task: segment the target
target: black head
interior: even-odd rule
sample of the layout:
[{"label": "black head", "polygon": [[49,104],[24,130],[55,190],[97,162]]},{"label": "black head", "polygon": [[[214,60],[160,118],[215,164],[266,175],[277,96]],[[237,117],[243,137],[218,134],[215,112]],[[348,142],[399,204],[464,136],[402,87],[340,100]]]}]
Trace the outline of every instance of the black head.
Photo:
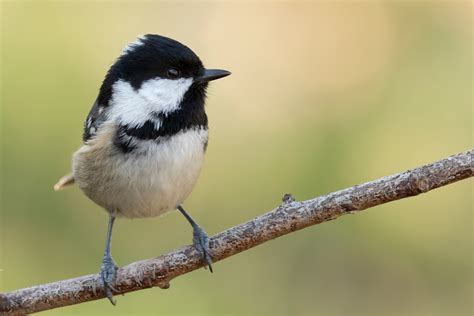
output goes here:
[{"label": "black head", "polygon": [[145,80],[157,77],[169,79],[178,79],[184,77],[196,77],[200,75],[204,68],[202,63],[198,56],[190,49],[186,46],[172,39],[157,35],[145,35],[135,42],[128,45],[124,50],[123,54],[118,60],[115,66],[119,76],[132,84],[134,88],[138,89]]},{"label": "black head", "polygon": [[214,69],[205,69],[200,59],[191,49],[175,40],[159,35],[148,34],[138,38],[135,42],[131,43],[124,49],[123,53],[110,69],[102,85],[98,101],[101,105],[106,106],[111,96],[111,87],[117,80],[122,79],[130,83],[135,89],[139,89],[144,82],[150,79],[157,78],[176,80],[183,78],[193,78],[195,85],[204,90],[207,86],[207,81],[218,79],[230,75],[229,71]]}]

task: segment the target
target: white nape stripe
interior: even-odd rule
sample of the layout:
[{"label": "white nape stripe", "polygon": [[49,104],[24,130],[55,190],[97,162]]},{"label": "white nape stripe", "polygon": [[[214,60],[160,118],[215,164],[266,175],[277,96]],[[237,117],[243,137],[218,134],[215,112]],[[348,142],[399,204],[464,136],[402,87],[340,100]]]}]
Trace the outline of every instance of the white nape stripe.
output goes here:
[{"label": "white nape stripe", "polygon": [[166,114],[178,110],[181,102],[185,94],[193,82],[193,78],[183,78],[174,80],[159,78],[155,78],[144,81],[140,89],[135,90],[129,82],[121,79],[114,83],[112,87],[112,97],[110,103],[111,107],[109,113],[110,119],[116,120],[124,124],[135,126],[141,126],[148,120],[153,113],[161,113]]},{"label": "white nape stripe", "polygon": [[141,41],[144,39],[144,36],[139,36],[135,41],[130,43],[126,45],[122,51],[122,55],[124,55],[128,53],[133,51],[135,48],[145,44]]}]

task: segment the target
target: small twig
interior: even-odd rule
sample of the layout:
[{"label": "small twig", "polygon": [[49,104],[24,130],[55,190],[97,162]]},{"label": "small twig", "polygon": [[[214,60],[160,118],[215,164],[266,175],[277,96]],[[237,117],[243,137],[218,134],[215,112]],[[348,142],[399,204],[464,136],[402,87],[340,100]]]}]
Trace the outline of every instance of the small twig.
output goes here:
[{"label": "small twig", "polygon": [[[300,202],[295,201],[292,195],[288,194],[283,198],[283,204],[275,209],[252,220],[229,229],[213,237],[210,242],[211,254],[214,261],[219,261],[270,240],[303,228],[337,218],[342,215],[363,210],[367,208],[426,192],[473,176],[473,168],[472,163],[473,149],[425,166],[332,193],[309,200]],[[97,273],[80,277],[0,294],[0,315],[21,315],[99,299],[106,297]],[[187,246],[156,258],[135,262],[119,269],[115,287],[120,294],[156,286],[166,289],[172,279],[204,266],[200,256],[193,247]]]}]

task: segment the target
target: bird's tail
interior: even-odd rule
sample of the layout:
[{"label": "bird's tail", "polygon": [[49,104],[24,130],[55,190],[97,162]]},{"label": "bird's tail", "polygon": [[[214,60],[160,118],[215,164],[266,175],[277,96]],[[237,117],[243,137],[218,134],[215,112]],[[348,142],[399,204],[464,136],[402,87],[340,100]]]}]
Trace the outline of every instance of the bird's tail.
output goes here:
[{"label": "bird's tail", "polygon": [[72,174],[68,174],[59,179],[59,180],[54,186],[54,190],[57,191],[61,190],[73,184],[74,184],[75,180]]}]

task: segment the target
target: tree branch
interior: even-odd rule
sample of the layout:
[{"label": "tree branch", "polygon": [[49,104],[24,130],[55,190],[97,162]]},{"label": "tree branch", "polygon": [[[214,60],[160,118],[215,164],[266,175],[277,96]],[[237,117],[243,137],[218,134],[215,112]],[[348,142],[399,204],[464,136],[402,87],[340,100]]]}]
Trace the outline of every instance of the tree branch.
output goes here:
[{"label": "tree branch", "polygon": [[[229,229],[212,237],[210,242],[211,254],[214,261],[219,261],[270,240],[303,228],[335,219],[342,215],[359,211],[378,205],[427,192],[442,186],[473,176],[472,158],[474,150],[465,151],[434,163],[411,170],[352,187],[302,202],[295,201],[291,195],[285,195],[283,204],[271,211],[252,220]],[[0,294],[0,315],[21,315],[99,299],[106,297],[97,273],[72,279],[41,285]],[[115,287],[118,295],[155,286],[166,289],[172,279],[204,266],[199,254],[192,246],[187,246],[159,257],[132,263],[119,269]]]}]

